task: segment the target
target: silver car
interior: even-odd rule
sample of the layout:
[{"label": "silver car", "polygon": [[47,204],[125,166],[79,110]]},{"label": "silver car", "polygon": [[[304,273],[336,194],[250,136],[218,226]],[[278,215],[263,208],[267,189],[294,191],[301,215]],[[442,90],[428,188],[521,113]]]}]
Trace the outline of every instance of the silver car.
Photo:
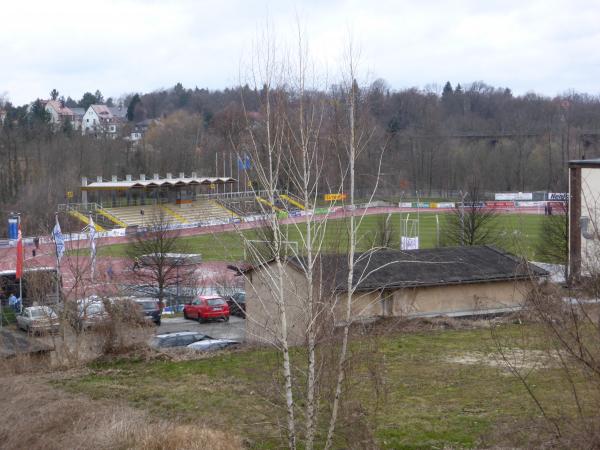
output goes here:
[{"label": "silver car", "polygon": [[16,316],[18,328],[33,334],[41,332],[53,331],[57,331],[60,325],[58,316],[52,308],[48,306],[34,306],[30,307],[24,308],[20,314]]}]

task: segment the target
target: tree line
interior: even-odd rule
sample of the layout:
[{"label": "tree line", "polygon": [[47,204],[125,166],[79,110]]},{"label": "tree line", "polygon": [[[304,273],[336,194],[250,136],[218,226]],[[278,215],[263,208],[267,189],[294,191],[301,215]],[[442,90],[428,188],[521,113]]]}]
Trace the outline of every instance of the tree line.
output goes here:
[{"label": "tree line", "polygon": [[[479,81],[463,86],[449,82],[441,89],[431,88],[394,90],[382,79],[356,87],[356,119],[364,144],[356,159],[356,198],[367,195],[375,178],[379,179],[377,194],[379,198],[448,197],[465,188],[468,179],[476,178],[482,192],[543,190],[563,192],[567,189],[566,163],[569,159],[599,156],[600,97],[572,92],[551,98],[535,94],[515,95],[507,88],[496,88]],[[89,177],[146,173],[187,172],[195,171],[206,176],[221,174],[237,176],[236,158],[247,153],[251,146],[248,131],[267,127],[264,97],[267,88],[245,85],[219,90],[187,88],[178,82],[174,87],[147,93],[133,93],[116,100],[104,98],[99,90],[84,94],[79,102],[66,98],[65,105],[85,107],[95,103],[121,104],[128,109],[128,122],[123,128],[124,135],[143,119],[159,119],[159,123],[149,128],[139,145],[133,146],[130,141],[87,137],[67,126],[59,130],[51,127],[41,102],[16,107],[5,100],[0,106],[7,114],[0,132],[0,212],[19,211],[25,215],[26,233],[36,233],[39,226],[47,230],[58,203],[64,203],[67,190],[77,192],[82,175]],[[322,172],[332,188],[341,182],[338,168],[347,155],[339,133],[345,126],[345,99],[337,85],[303,94],[322,105],[319,118]],[[287,109],[298,108],[297,91],[293,86],[283,86],[271,94],[285,103]],[[295,191],[292,181],[283,179],[279,183]],[[49,97],[62,98],[54,89]]]}]

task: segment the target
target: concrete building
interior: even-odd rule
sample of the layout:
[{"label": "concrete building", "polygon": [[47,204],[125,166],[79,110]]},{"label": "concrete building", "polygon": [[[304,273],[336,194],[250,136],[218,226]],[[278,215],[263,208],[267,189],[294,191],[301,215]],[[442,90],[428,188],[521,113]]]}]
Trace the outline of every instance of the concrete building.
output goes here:
[{"label": "concrete building", "polygon": [[[358,320],[387,316],[400,317],[461,316],[507,312],[520,309],[531,287],[532,280],[549,275],[546,271],[491,246],[474,246],[403,251],[390,250],[373,252],[370,256],[358,255],[354,271],[355,289],[352,300],[352,320]],[[273,283],[277,278],[274,262],[246,270],[247,340],[262,343],[275,342],[280,334],[278,306],[273,295]],[[304,262],[297,258],[290,258],[284,263],[282,280],[285,294],[288,323],[288,339],[294,346],[304,342],[306,325],[309,319],[306,310],[308,284],[303,270]],[[345,316],[345,305],[347,277],[347,255],[328,255],[321,257],[318,266],[322,268],[322,282],[318,288],[323,294],[314,293],[331,313],[335,323],[343,323]]]},{"label": "concrete building", "polygon": [[569,192],[570,196],[569,215],[569,276],[571,281],[575,281],[583,274],[598,271],[600,260],[600,159],[591,159],[589,160],[574,160],[569,162]]}]

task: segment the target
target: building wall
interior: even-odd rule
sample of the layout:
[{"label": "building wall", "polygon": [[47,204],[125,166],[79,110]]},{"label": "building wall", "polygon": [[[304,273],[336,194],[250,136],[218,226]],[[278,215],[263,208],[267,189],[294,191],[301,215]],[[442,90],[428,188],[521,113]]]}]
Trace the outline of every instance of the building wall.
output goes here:
[{"label": "building wall", "polygon": [[99,125],[99,119],[97,115],[94,111],[92,107],[90,106],[87,110],[83,116],[82,121],[82,132],[84,132],[90,129],[94,129],[94,128],[98,123]]},{"label": "building wall", "polygon": [[467,313],[475,311],[513,307],[522,305],[530,288],[530,281],[499,281],[495,282],[426,287],[397,290],[394,295],[393,315],[398,316],[440,315],[454,313]]},{"label": "building wall", "polygon": [[[353,320],[384,316],[406,317],[428,315],[467,314],[519,306],[523,304],[531,285],[529,281],[509,281],[505,281],[402,289],[354,293],[351,307]],[[281,336],[278,307],[273,295],[273,280],[269,280],[268,273],[274,276],[275,266],[271,265],[269,269],[258,269],[252,272],[250,278],[246,280],[246,338],[248,342],[267,343],[275,343]],[[284,270],[284,289],[288,321],[288,342],[292,345],[299,345],[305,342],[305,333],[308,317],[305,308],[308,287],[305,277],[297,270],[288,266]],[[345,308],[346,294],[342,292],[335,296],[333,308],[335,323],[340,324],[345,321]]]},{"label": "building wall", "polygon": [[[251,280],[247,279],[245,284],[246,298],[246,340],[250,342],[265,343],[276,343],[282,338],[279,315],[279,309],[275,299],[273,286],[276,281],[271,278],[276,276],[277,270],[275,265],[271,265],[268,269],[257,269],[250,273]],[[305,277],[295,269],[286,266],[284,270],[283,281],[286,304],[286,315],[288,319],[288,330],[287,334],[288,342],[292,345],[301,345],[305,339],[305,332],[307,321],[307,315],[302,305],[306,303],[307,293],[307,282]]]},{"label": "building wall", "polygon": [[588,218],[587,227],[585,227],[586,222],[582,219],[581,228],[581,266],[583,274],[595,270],[599,267],[600,259],[600,242],[598,234],[600,233],[600,168],[581,168],[581,219]]}]

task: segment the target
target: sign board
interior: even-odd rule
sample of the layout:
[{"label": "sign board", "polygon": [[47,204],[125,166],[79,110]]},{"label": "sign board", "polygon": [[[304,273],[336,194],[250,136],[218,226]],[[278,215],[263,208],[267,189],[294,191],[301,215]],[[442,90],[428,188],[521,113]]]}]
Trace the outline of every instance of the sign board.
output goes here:
[{"label": "sign board", "polygon": [[412,237],[402,236],[401,239],[401,249],[404,250],[415,250],[419,249],[419,237]]},{"label": "sign board", "polygon": [[437,208],[442,208],[440,209],[449,208],[453,208],[455,207],[455,203],[451,202],[441,202],[437,203]]},{"label": "sign board", "polygon": [[324,200],[327,201],[336,201],[345,200],[347,197],[347,195],[343,193],[335,193],[331,194],[325,194],[324,196]]},{"label": "sign board", "polygon": [[515,206],[519,208],[536,207],[542,207],[546,204],[545,203],[544,201],[517,201],[516,203],[515,201]]},{"label": "sign board", "polygon": [[400,208],[411,208],[412,206],[412,202],[400,202],[399,205]]},{"label": "sign board", "polygon": [[533,200],[533,193],[529,192],[528,193],[518,192],[517,193],[513,192],[507,193],[495,193],[495,201],[528,201]]},{"label": "sign board", "polygon": [[486,207],[491,208],[513,208],[514,206],[514,202],[512,201],[489,201],[485,202]]},{"label": "sign board", "polygon": [[74,195],[73,192],[74,191],[67,191],[66,196],[68,199],[72,199]]},{"label": "sign board", "polygon": [[569,194],[567,193],[548,193],[548,200],[553,201],[568,201],[569,197]]}]

